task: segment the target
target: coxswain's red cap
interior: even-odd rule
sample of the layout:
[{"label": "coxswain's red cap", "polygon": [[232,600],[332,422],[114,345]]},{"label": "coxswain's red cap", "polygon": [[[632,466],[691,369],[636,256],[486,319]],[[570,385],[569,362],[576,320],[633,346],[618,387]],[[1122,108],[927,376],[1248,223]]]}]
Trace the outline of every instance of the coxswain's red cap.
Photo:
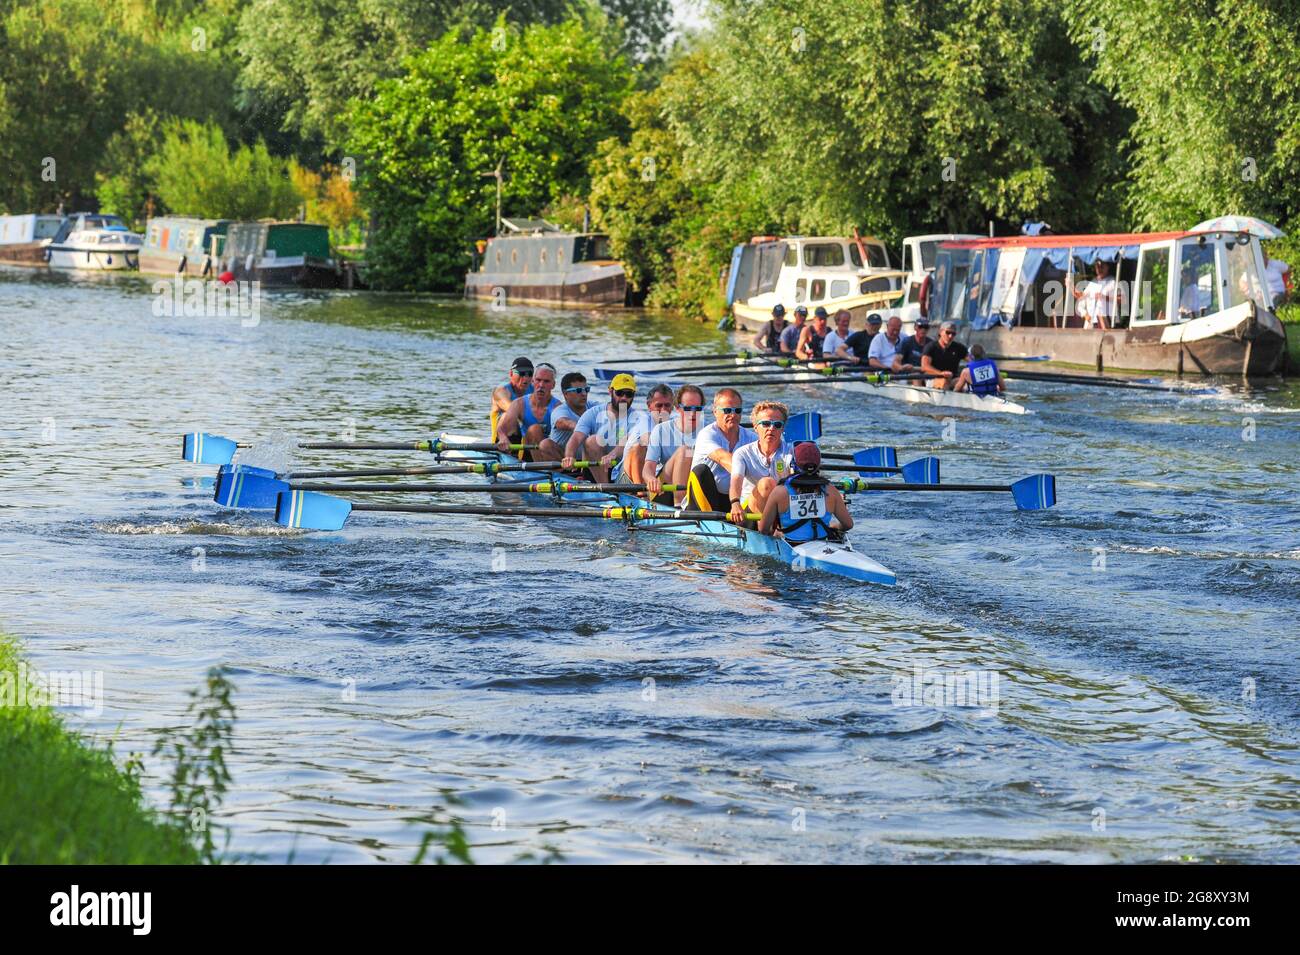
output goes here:
[{"label": "coxswain's red cap", "polygon": [[821,464],[821,456],[818,446],[812,442],[803,442],[795,446],[793,458],[795,467],[800,471],[805,473],[818,470]]}]

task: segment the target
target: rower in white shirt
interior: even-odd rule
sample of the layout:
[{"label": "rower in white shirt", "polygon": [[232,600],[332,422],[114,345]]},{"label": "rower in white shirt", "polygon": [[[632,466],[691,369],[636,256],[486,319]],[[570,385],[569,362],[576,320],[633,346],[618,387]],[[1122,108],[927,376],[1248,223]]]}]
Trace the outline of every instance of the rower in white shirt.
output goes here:
[{"label": "rower in white shirt", "polygon": [[872,339],[868,355],[868,364],[871,369],[876,370],[893,371],[898,350],[902,340],[901,331],[902,323],[900,317],[894,316],[889,319],[885,331],[877,335]]},{"label": "rower in white shirt", "polygon": [[687,509],[707,511],[726,511],[733,454],[738,448],[757,440],[753,430],[741,425],[743,410],[741,394],[733,388],[724,388],[715,395],[713,403],[715,421],[700,430],[696,437],[688,486]]},{"label": "rower in white shirt", "polygon": [[851,319],[851,313],[845,309],[840,309],[835,314],[835,328],[826,335],[822,345],[822,356],[828,360],[836,359],[857,361],[855,357],[848,350],[847,341],[850,335],[849,326]]},{"label": "rower in white shirt", "polygon": [[757,437],[755,441],[739,448],[732,456],[731,466],[729,519],[740,526],[745,523],[747,513],[763,514],[768,495],[791,474],[791,460],[795,446],[784,439],[784,429],[789,413],[787,406],[776,401],[761,401],[753,408],[752,419]]}]

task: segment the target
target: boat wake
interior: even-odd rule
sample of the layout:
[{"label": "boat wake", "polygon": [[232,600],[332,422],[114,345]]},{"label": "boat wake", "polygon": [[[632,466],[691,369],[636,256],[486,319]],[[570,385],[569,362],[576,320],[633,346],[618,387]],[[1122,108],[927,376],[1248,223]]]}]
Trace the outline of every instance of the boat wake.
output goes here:
[{"label": "boat wake", "polygon": [[96,531],[109,534],[131,536],[179,536],[184,535],[262,537],[301,536],[303,531],[277,525],[255,524],[243,525],[221,522],[210,522],[196,521],[184,522],[164,521],[156,523],[141,523],[126,521],[92,524]]}]

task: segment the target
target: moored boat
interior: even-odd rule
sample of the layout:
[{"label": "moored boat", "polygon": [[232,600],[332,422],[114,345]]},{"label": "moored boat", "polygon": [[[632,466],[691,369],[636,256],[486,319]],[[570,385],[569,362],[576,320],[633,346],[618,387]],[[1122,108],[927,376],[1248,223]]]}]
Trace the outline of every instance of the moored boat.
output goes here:
[{"label": "moored boat", "polygon": [[565,307],[580,306],[623,306],[627,299],[627,279],[622,263],[612,258],[608,235],[568,232],[542,219],[501,219],[508,233],[489,238],[465,280],[465,297],[505,305],[517,304]]},{"label": "moored boat", "polygon": [[266,221],[262,222],[233,222],[227,226],[224,242],[220,242],[218,274],[229,271],[237,281],[257,281],[266,286],[295,286],[305,288],[332,288],[351,287],[347,269],[331,255],[329,231],[327,225],[288,221]]},{"label": "moored boat", "polygon": [[25,265],[42,266],[47,264],[47,249],[65,220],[63,215],[47,215],[29,214],[0,216],[0,262]]},{"label": "moored boat", "polygon": [[[937,253],[929,304],[930,318],[957,321],[967,345],[980,344],[992,354],[1050,354],[1053,360],[1104,369],[1250,376],[1272,374],[1282,369],[1286,353],[1286,333],[1273,308],[1258,239],[1247,233],[1190,231],[1161,233],[1058,236],[1044,235],[942,242]],[[1081,276],[1098,262],[1108,263],[1115,281],[1108,281],[1099,327],[1089,327],[1079,308]]]},{"label": "moored boat", "polygon": [[128,270],[137,268],[139,252],[143,241],[141,236],[130,231],[119,216],[107,214],[77,213],[68,217],[55,234],[47,248],[47,262],[53,268],[88,270]]},{"label": "moored boat", "polygon": [[215,277],[220,244],[224,239],[231,220],[169,216],[151,218],[147,221],[144,239],[139,258],[140,271],[161,274],[182,274],[203,277]]}]

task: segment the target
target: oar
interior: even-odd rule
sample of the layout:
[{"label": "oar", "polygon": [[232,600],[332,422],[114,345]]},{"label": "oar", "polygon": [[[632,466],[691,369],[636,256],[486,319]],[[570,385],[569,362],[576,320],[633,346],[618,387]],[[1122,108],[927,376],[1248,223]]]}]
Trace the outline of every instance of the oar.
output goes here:
[{"label": "oar", "polygon": [[861,491],[930,491],[953,492],[1011,492],[1018,510],[1037,510],[1053,507],[1057,502],[1055,476],[1050,474],[1037,474],[1022,479],[1008,485],[964,484],[910,484],[864,481],[857,478],[836,482],[836,486],[846,493]]},{"label": "oar", "polygon": [[[219,471],[215,484],[213,500],[224,507],[255,509],[270,509],[275,507],[277,495],[290,490],[297,486],[265,469],[237,466]],[[561,468],[560,462],[548,462],[520,465],[500,465],[495,462],[485,462],[464,465],[459,473],[472,473],[493,474],[500,470],[548,470]],[[575,461],[573,466],[577,468],[588,467],[597,462]],[[482,485],[488,489],[492,485]]]},{"label": "oar", "polygon": [[[398,513],[575,518],[591,518],[632,522],[640,520],[653,521],[679,521],[727,520],[729,515],[719,512],[690,512],[648,507],[610,507],[595,509],[568,507],[492,507],[488,506],[357,504],[346,499],[309,491],[289,491],[279,495],[276,507],[276,522],[286,527],[321,530],[337,530],[342,528],[353,510]],[[761,515],[747,512],[746,519],[759,520]]]},{"label": "oar", "polygon": [[[862,477],[869,477],[875,474],[886,473],[901,474],[904,484],[913,485],[938,485],[940,481],[940,459],[936,457],[926,457],[909,462],[901,467],[877,465],[868,460],[868,467],[861,464],[848,465],[826,464],[821,465],[821,471],[855,471]],[[896,489],[904,485],[888,483],[888,487]]]},{"label": "oar", "polygon": [[[400,468],[383,468],[340,470],[300,471],[290,472],[282,477],[287,480],[295,480],[311,478],[341,478],[447,474],[462,473],[495,474],[499,472],[522,471],[539,471],[562,468],[561,463],[553,461],[539,462],[523,462],[512,464],[501,464],[491,461],[474,463]],[[573,467],[579,469],[598,462],[575,461]]]},{"label": "oar", "polygon": [[[861,468],[859,475],[866,477],[881,473],[901,473],[898,463],[897,452],[895,448],[887,446],[869,447],[850,453],[845,453],[821,451],[822,460],[843,460],[852,461]],[[937,458],[936,463],[935,479],[937,483]],[[925,482],[925,478],[916,479]]]},{"label": "oar", "polygon": [[991,355],[985,354],[985,358],[996,361],[1038,362],[1051,361],[1052,355],[1022,356],[1000,355]]},{"label": "oar", "polygon": [[[494,483],[454,484],[450,483],[296,483],[291,484],[289,490],[344,493],[377,493],[382,492],[405,493],[527,493],[542,494],[644,492],[647,485],[638,483],[600,483],[557,481],[537,482],[515,481],[499,481]],[[686,485],[663,484],[662,491],[686,491]]]},{"label": "oar", "polygon": [[[890,372],[863,372],[856,374],[843,374],[830,369],[824,369],[828,373],[820,377],[849,381],[861,381],[871,384],[881,385],[897,381],[906,381],[935,378],[940,376],[919,372],[894,373]],[[770,375],[751,375],[746,378],[741,378],[702,382],[702,386],[715,387],[727,386],[736,387],[774,383],[822,384],[819,379],[805,377],[801,375],[774,374]],[[813,374],[823,370],[809,369]],[[1010,373],[1004,372],[1004,376],[1010,376]]]},{"label": "oar", "polygon": [[1038,373],[1018,371],[1002,371],[1001,375],[1005,378],[1059,383],[1122,388],[1153,391],[1174,392],[1185,394],[1201,394],[1214,393],[1214,389],[1190,389],[1171,386],[1141,383],[1117,378],[1107,378],[1077,375],[1050,373]]},{"label": "oar", "polygon": [[714,360],[741,357],[746,358],[759,354],[759,353],[742,350],[737,352],[709,354],[665,356],[653,358],[621,358],[602,360],[600,365],[644,364],[702,360]]},{"label": "oar", "polygon": [[[489,444],[459,444],[436,439],[398,442],[319,442],[297,443],[294,448],[310,450],[404,450],[438,453],[448,450],[497,451],[497,446]],[[238,448],[251,446],[216,435],[204,433],[190,433],[184,435],[182,441],[182,459],[196,463],[211,464],[230,464]],[[536,445],[517,444],[510,446],[510,450],[534,450]]]},{"label": "oar", "polygon": [[[744,369],[755,373],[767,371],[775,372],[778,368],[791,368],[826,361],[841,364],[853,364],[845,359],[802,359],[784,356],[780,357],[759,355],[750,357],[761,364],[750,363],[741,365],[734,362],[727,364],[711,364],[665,368],[658,368],[651,370],[656,375],[696,373],[710,371]],[[612,379],[615,374],[623,373],[622,369],[609,368],[602,366],[595,369],[602,380]],[[768,364],[774,367],[767,368]]]}]

